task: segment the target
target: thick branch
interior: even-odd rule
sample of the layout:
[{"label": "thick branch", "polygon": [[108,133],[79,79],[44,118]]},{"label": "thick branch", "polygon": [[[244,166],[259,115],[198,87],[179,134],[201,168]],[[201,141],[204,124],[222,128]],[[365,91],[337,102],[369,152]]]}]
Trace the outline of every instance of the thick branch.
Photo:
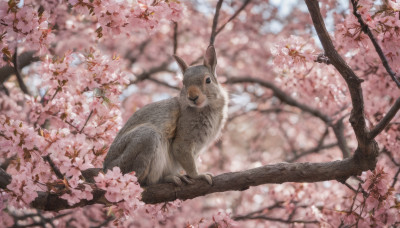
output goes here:
[{"label": "thick branch", "polygon": [[344,158],[350,157],[350,152],[348,148],[346,140],[343,134],[343,130],[344,128],[342,120],[338,121],[338,123],[332,126],[330,117],[324,114],[318,110],[311,107],[305,104],[300,103],[287,94],[272,83],[261,79],[249,77],[232,77],[227,80],[226,84],[245,83],[256,83],[264,87],[271,89],[276,97],[277,97],[283,102],[291,106],[297,107],[301,110],[321,119],[323,121],[328,125],[331,125],[334,131],[336,138],[337,138],[339,147],[341,150]]},{"label": "thick branch", "polygon": [[326,123],[330,123],[330,118],[318,110],[311,107],[305,104],[303,104],[297,101],[280,89],[275,85],[273,83],[256,78],[248,77],[233,77],[228,79],[227,84],[246,83],[256,83],[264,87],[271,89],[276,97],[280,99],[283,102],[291,106],[297,107],[303,111],[310,113],[310,114],[319,118]]},{"label": "thick branch", "polygon": [[329,180],[344,180],[350,176],[360,174],[362,170],[369,168],[367,167],[361,167],[356,159],[344,159],[346,160],[323,163],[281,163],[272,165],[268,165],[240,172],[224,173],[213,178],[213,185],[211,186],[202,181],[197,181],[192,185],[188,185],[181,187],[176,187],[170,184],[159,184],[148,187],[142,194],[144,202],[152,204],[175,200],[176,199],[186,200],[216,192],[233,191],[231,190],[241,191],[245,190],[252,186],[256,186],[269,183],[300,182],[315,182]]},{"label": "thick branch", "polygon": [[[355,175],[360,175],[362,171],[368,170],[370,166],[365,166],[366,162],[361,162],[355,157],[348,159],[324,163],[282,163],[264,166],[239,172],[224,173],[213,178],[213,185],[209,185],[205,182],[201,180],[195,180],[194,184],[177,187],[175,185],[168,183],[157,184],[146,187],[142,195],[142,201],[148,204],[153,204],[176,200],[177,199],[185,200],[194,198],[217,192],[234,191],[242,191],[254,186],[271,183],[298,182],[316,182],[330,180],[337,180],[344,181],[349,177]],[[45,192],[38,192],[38,197],[32,202],[31,206],[38,209],[50,211],[56,211],[64,209],[79,207],[97,203],[108,204],[104,197],[104,191],[92,186],[93,190],[93,200],[84,200],[72,206],[68,205],[67,201],[61,198],[56,194]],[[1,187],[4,188],[11,182],[11,178],[2,169],[0,173]],[[90,172],[82,172],[86,175],[96,176],[101,169],[91,169]],[[91,179],[85,176],[86,181]]]},{"label": "thick branch", "polygon": [[376,126],[369,132],[368,137],[369,139],[373,139],[380,133],[384,130],[384,129],[390,122],[394,117],[399,110],[400,108],[400,98],[398,98],[395,102],[394,104],[388,112]]},{"label": "thick branch", "polygon": [[359,150],[355,151],[362,153],[356,156],[372,156],[376,157],[378,153],[377,145],[375,141],[369,140],[367,135],[368,131],[366,125],[364,109],[364,103],[361,85],[362,80],[358,78],[356,74],[351,69],[343,59],[337,52],[327,31],[321,14],[318,1],[312,0],[305,0],[315,28],[326,54],[333,66],[337,69],[348,85],[353,107],[350,118],[350,122],[354,130],[358,142]]},{"label": "thick branch", "polygon": [[383,65],[390,76],[395,83],[400,89],[400,83],[396,77],[395,73],[391,68],[380,46],[375,38],[372,33],[372,32],[368,26],[363,20],[361,16],[357,11],[357,8],[358,0],[351,0],[351,1],[353,8],[353,12],[354,16],[356,16],[363,32],[367,34],[374,46],[376,51],[378,54],[381,60]]}]

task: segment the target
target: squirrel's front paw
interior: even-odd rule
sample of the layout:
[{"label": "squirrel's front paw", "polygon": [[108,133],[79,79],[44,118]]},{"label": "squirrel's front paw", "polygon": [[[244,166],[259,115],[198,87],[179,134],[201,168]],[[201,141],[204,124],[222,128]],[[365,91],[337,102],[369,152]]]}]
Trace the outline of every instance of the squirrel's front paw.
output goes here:
[{"label": "squirrel's front paw", "polygon": [[182,186],[183,182],[187,184],[192,184],[194,183],[193,180],[189,179],[186,175],[171,175],[164,178],[165,183],[166,182],[173,183],[178,186]]},{"label": "squirrel's front paw", "polygon": [[197,176],[193,178],[196,179],[202,179],[208,182],[208,184],[212,185],[213,183],[212,179],[213,175],[209,173],[204,173],[206,174],[200,174]]}]

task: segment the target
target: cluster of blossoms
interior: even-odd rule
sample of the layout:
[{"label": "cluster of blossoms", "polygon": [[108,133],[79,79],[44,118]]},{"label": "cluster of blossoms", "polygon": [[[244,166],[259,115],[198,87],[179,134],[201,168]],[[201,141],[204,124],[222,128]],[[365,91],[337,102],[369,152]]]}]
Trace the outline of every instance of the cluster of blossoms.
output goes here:
[{"label": "cluster of blossoms", "polygon": [[[119,101],[118,97],[122,87],[128,82],[127,75],[120,71],[118,67],[119,62],[117,57],[111,58],[91,51],[85,55],[78,53],[69,53],[60,59],[49,59],[36,69],[42,76],[43,81],[41,91],[45,94],[41,97],[26,97],[26,102],[31,111],[26,120],[15,120],[8,117],[7,112],[0,115],[1,121],[0,134],[2,147],[8,154],[6,158],[16,157],[6,171],[13,175],[12,181],[8,188],[16,202],[9,205],[18,206],[28,205],[37,195],[36,191],[47,189],[54,192],[59,190],[58,186],[63,184],[62,197],[72,205],[83,199],[91,199],[92,187],[84,182],[81,171],[101,165],[107,148],[118,130],[118,122],[120,122]],[[50,168],[45,158],[47,156],[52,160],[64,178],[63,180],[48,172]]]},{"label": "cluster of blossoms", "polygon": [[56,33],[61,31],[56,31],[70,21],[60,15],[54,16],[67,10],[70,5],[80,17],[86,16],[86,20],[75,21],[75,23],[86,23],[85,27],[92,27],[99,38],[105,35],[113,36],[120,34],[125,34],[129,35],[138,29],[145,29],[150,32],[158,28],[163,20],[168,20],[177,21],[182,17],[184,10],[184,6],[177,1],[151,1],[145,0],[133,1],[125,0],[121,1],[111,0],[97,0],[93,1],[89,0],[71,0],[56,4],[53,4],[46,1],[27,1],[10,0],[0,2],[0,66],[12,61],[12,57],[16,47],[26,47],[32,50],[39,50],[39,54],[48,53],[50,44],[55,41]]},{"label": "cluster of blossoms", "polygon": [[362,227],[372,226],[377,227],[383,227],[394,224],[397,220],[399,216],[395,198],[393,192],[394,188],[390,187],[390,176],[384,171],[383,167],[378,166],[375,170],[364,173],[363,178],[364,182],[362,185],[360,190],[354,198],[354,202],[351,207],[345,218],[345,223],[349,225],[354,225]]},{"label": "cluster of blossoms", "polygon": [[202,218],[198,221],[193,223],[188,223],[184,226],[188,228],[192,228],[199,227],[197,228],[215,227],[222,228],[237,227],[238,224],[230,217],[229,213],[226,212],[222,210],[219,210],[210,217],[212,218]]},{"label": "cluster of blossoms", "polygon": [[[48,50],[46,49],[54,39],[54,35],[49,27],[49,23],[48,14],[40,9],[36,9],[34,6],[21,5],[19,1],[11,0],[7,2],[4,1],[0,2],[0,52],[0,66],[3,66],[7,62],[11,62],[14,51],[17,46],[22,43],[34,50],[38,50],[42,53]],[[5,58],[8,61],[4,61]]]},{"label": "cluster of blossoms", "polygon": [[347,91],[340,76],[332,65],[324,65],[323,69],[319,67],[315,61],[319,58],[326,58],[322,55],[318,55],[314,43],[305,41],[303,38],[291,35],[290,38],[284,39],[275,44],[270,50],[274,58],[275,68],[279,70],[281,76],[275,78],[275,82],[281,85],[295,97],[300,100],[306,102],[311,99],[317,108],[323,108],[325,114],[334,114],[345,107],[348,100],[345,95]]},{"label": "cluster of blossoms", "polygon": [[143,191],[138,182],[136,176],[134,176],[134,173],[122,175],[119,167],[114,167],[113,170],[108,170],[106,174],[101,173],[95,178],[96,184],[100,189],[106,190],[105,196],[108,201],[116,203],[110,208],[115,214],[117,218],[117,221],[122,220],[127,216],[133,217],[136,211],[139,207],[143,206],[144,203],[140,201],[141,193]]},{"label": "cluster of blossoms", "polygon": [[309,69],[312,63],[316,57],[315,51],[312,45],[301,37],[291,35],[290,38],[284,39],[275,44],[271,49],[271,53],[274,57],[274,62],[276,66],[285,69],[296,69],[298,70]]},{"label": "cluster of blossoms", "polygon": [[[25,50],[36,50],[38,55],[47,54],[40,63],[29,67],[30,74],[40,76],[40,84],[37,88],[31,87],[31,90],[37,89],[36,96],[24,95],[12,85],[8,85],[11,97],[0,93],[0,145],[2,152],[1,163],[9,161],[6,170],[13,178],[5,191],[1,190],[1,210],[6,205],[15,209],[28,207],[37,196],[38,191],[60,194],[71,206],[82,199],[91,200],[93,188],[107,188],[106,198],[111,202],[116,202],[112,209],[121,222],[124,216],[133,214],[141,204],[139,196],[142,190],[133,174],[122,175],[117,169],[103,175],[97,176],[98,186],[87,183],[81,171],[91,168],[102,166],[105,154],[116,133],[121,122],[120,103],[120,94],[128,82],[129,75],[121,71],[121,60],[116,56],[110,57],[97,52],[91,48],[85,52],[71,52],[61,53],[60,57],[54,56],[53,50],[49,50],[57,31],[63,33],[62,29],[68,24],[69,16],[60,14],[71,6],[75,9],[74,13],[84,13],[80,18],[87,17],[74,22],[86,23],[91,22],[99,37],[103,34],[112,35],[123,33],[128,34],[138,29],[155,30],[163,20],[177,21],[183,14],[183,5],[176,1],[72,1],[65,1],[57,3],[25,0],[25,1],[11,0],[7,2],[0,2],[0,66],[12,62],[16,49]],[[165,207],[155,206],[146,206],[146,212],[158,218],[166,215]],[[176,208],[178,203],[171,203],[169,208]]]},{"label": "cluster of blossoms", "polygon": [[159,26],[161,21],[165,19],[168,20],[176,21],[181,18],[183,11],[183,6],[176,1],[153,1],[141,0],[137,1],[137,4],[132,4],[132,2],[127,0],[118,1],[110,0],[103,1],[97,0],[93,1],[85,0],[69,0],[68,2],[73,6],[76,11],[85,15],[95,14],[98,25],[96,30],[98,37],[102,37],[104,35],[102,34],[113,35],[124,33],[129,34],[133,29],[142,28],[146,29],[149,31],[154,30]]},{"label": "cluster of blossoms", "polygon": [[9,168],[7,171],[13,176],[12,181],[7,187],[9,192],[5,193],[10,195],[8,203],[13,206],[19,207],[27,205],[37,197],[37,191],[45,189],[47,187],[39,185],[43,179],[47,180],[49,176],[47,171],[49,167],[42,162],[42,156],[47,155],[43,150],[43,146],[46,144],[44,138],[38,135],[34,128],[22,121],[10,119],[8,116],[0,115],[0,138],[2,139],[0,142],[0,146],[7,155],[7,157],[17,156],[17,158]]},{"label": "cluster of blossoms", "polygon": [[[358,1],[358,6],[357,11],[361,16],[363,20],[368,26],[372,32],[375,38],[381,47],[390,64],[396,72],[400,72],[400,40],[398,34],[400,27],[399,14],[400,16],[400,7],[398,2],[394,0],[390,0],[383,6],[374,5],[372,1]],[[348,50],[348,51],[362,47],[368,50],[374,48],[369,38],[362,30],[357,18],[353,14],[349,14],[344,21],[336,26],[336,39],[341,41]]]}]

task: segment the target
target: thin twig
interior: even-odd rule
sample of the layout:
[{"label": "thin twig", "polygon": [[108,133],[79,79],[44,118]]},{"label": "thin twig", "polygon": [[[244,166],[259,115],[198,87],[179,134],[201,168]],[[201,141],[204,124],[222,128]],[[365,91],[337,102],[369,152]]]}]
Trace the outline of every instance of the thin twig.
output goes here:
[{"label": "thin twig", "polygon": [[[38,61],[41,59],[38,57],[34,57],[34,56],[36,52],[34,51],[27,51],[20,54],[19,53],[18,60],[18,67],[19,69],[23,69],[24,67],[29,65],[34,62]],[[9,64],[6,65],[0,68],[0,83],[3,83],[7,81],[10,77],[10,76],[15,74],[14,66],[12,66]],[[13,61],[12,58],[8,61]]]},{"label": "thin twig", "polygon": [[271,221],[284,223],[288,224],[295,223],[312,224],[316,224],[320,223],[319,221],[315,220],[291,220],[287,219],[287,220],[280,218],[276,218],[263,215],[257,215],[259,216],[254,216],[243,218],[245,217],[239,217],[234,220],[249,220],[258,219]]},{"label": "thin twig", "polygon": [[210,39],[210,46],[214,45],[215,38],[217,34],[216,31],[220,9],[222,5],[223,0],[219,0],[216,6],[215,14],[213,20],[212,29]]},{"label": "thin twig", "polygon": [[392,161],[392,163],[398,167],[399,167],[399,168],[394,177],[393,180],[391,187],[394,187],[398,179],[398,177],[400,174],[400,163],[396,161],[392,154],[389,150],[386,149],[388,148],[383,148],[382,153],[388,156],[391,161]]},{"label": "thin twig", "polygon": [[129,83],[131,84],[135,84],[138,82],[143,81],[151,77],[151,75],[161,72],[170,72],[172,71],[168,70],[168,67],[170,63],[170,60],[168,60],[162,63],[158,66],[154,67],[147,71],[145,71],[136,77],[136,80],[133,80]]},{"label": "thin twig", "polygon": [[65,123],[66,123],[73,128],[78,132],[79,132],[79,129],[70,122],[69,121],[65,121]]},{"label": "thin twig", "polygon": [[393,180],[391,187],[394,188],[395,185],[398,179],[398,177],[400,174],[400,168],[399,168],[394,177]]},{"label": "thin twig", "polygon": [[264,207],[255,211],[249,213],[245,215],[237,215],[233,217],[231,217],[235,220],[242,220],[248,217],[251,217],[255,215],[260,214],[266,211],[270,211],[277,208],[282,208],[285,201],[276,201],[275,203],[269,206]]},{"label": "thin twig", "polygon": [[203,56],[199,56],[199,57],[190,63],[190,65],[193,65],[199,62],[203,59]]},{"label": "thin twig", "polygon": [[176,22],[174,22],[174,26],[173,41],[173,54],[176,55],[178,46],[178,38],[177,40],[178,32],[178,23]]},{"label": "thin twig", "polygon": [[322,150],[327,149],[333,148],[339,145],[337,144],[339,143],[332,143],[324,145],[323,145],[312,148],[308,150],[302,152],[298,154],[294,157],[285,161],[292,163],[290,162],[294,162],[300,158],[313,153],[316,153]]},{"label": "thin twig", "polygon": [[148,78],[147,80],[151,81],[158,84],[174,90],[180,90],[180,88],[176,86],[171,85],[167,83],[154,78]]},{"label": "thin twig", "polygon": [[115,219],[115,217],[111,215],[112,216],[108,216],[103,222],[96,226],[92,226],[89,228],[99,228],[107,226],[109,223]]},{"label": "thin twig", "polygon": [[219,34],[225,27],[229,22],[236,18],[239,14],[251,1],[252,0],[245,0],[241,7],[229,18],[227,22],[226,22],[216,31],[215,36]]},{"label": "thin twig", "polygon": [[237,118],[252,112],[256,112],[264,114],[275,113],[286,113],[297,114],[297,112],[295,112],[281,108],[277,107],[277,108],[264,109],[260,109],[256,108],[241,112],[242,113],[235,113],[235,115],[229,116],[227,121],[229,122],[232,121]]},{"label": "thin twig", "polygon": [[388,148],[383,148],[381,152],[384,154],[386,154],[389,158],[396,166],[400,167],[400,163],[395,160],[393,156],[389,150],[386,149]]},{"label": "thin twig", "polygon": [[289,132],[285,129],[284,129],[282,125],[283,125],[282,122],[279,122],[279,124],[278,128],[285,139],[285,140],[288,144],[290,148],[291,151],[292,149],[292,153],[296,156],[297,155],[297,151],[295,147],[294,143],[290,138],[290,137],[287,132]]},{"label": "thin twig", "polygon": [[84,125],[83,126],[79,132],[80,133],[82,133],[87,124],[93,113],[93,110],[91,110],[90,113],[87,118]]},{"label": "thin twig", "polygon": [[323,122],[328,123],[331,121],[329,117],[318,110],[311,107],[305,104],[303,104],[294,99],[276,86],[272,83],[271,82],[256,78],[250,77],[232,77],[227,80],[226,84],[248,83],[256,83],[264,87],[271,89],[276,97],[280,99],[283,102],[291,106],[297,107],[298,108],[305,112],[307,112],[314,116],[320,118]]},{"label": "thin twig", "polygon": [[394,117],[396,115],[400,108],[400,98],[398,98],[388,112],[376,126],[370,131],[368,135],[369,139],[373,139],[380,133],[381,133]]},{"label": "thin twig", "polygon": [[5,87],[3,83],[0,83],[0,92],[3,91],[4,91],[4,93],[8,96],[10,96],[9,90]]},{"label": "thin twig", "polygon": [[353,207],[354,207],[358,192],[360,191],[361,188],[362,190],[361,185],[359,185],[357,190],[355,191],[355,195],[354,195],[352,204],[350,208],[350,212],[353,211]]},{"label": "thin twig", "polygon": [[319,140],[317,144],[317,148],[319,148],[323,145],[324,141],[329,134],[329,129],[327,126],[323,134]]},{"label": "thin twig", "polygon": [[353,12],[354,16],[356,16],[363,32],[367,34],[374,46],[376,51],[378,54],[386,70],[392,79],[396,84],[399,89],[400,87],[400,83],[398,79],[396,78],[396,74],[391,68],[381,48],[371,31],[367,24],[364,22],[361,16],[357,11],[358,0],[351,0],[351,1],[353,8]]},{"label": "thin twig", "polygon": [[346,116],[347,118],[347,115],[345,115],[339,119],[336,123],[332,125],[332,128],[336,138],[338,140],[338,144],[343,156],[343,158],[346,158],[350,156],[350,151],[348,147],[346,139],[344,135],[344,125],[343,121]]},{"label": "thin twig", "polygon": [[47,161],[54,172],[59,179],[64,179],[64,176],[63,175],[58,168],[57,166],[56,168],[56,166],[52,160],[49,155],[47,155],[42,158],[46,161]]},{"label": "thin twig", "polygon": [[14,155],[10,157],[5,159],[5,161],[0,165],[0,169],[1,168],[4,170],[6,170],[13,160],[14,160],[18,157],[15,155]]},{"label": "thin twig", "polygon": [[346,182],[341,183],[343,184],[349,188],[351,190],[356,193],[358,193],[358,190],[355,189],[350,185]]},{"label": "thin twig", "polygon": [[26,94],[30,95],[30,94],[25,84],[19,71],[19,67],[17,53],[17,46],[15,49],[15,54],[14,52],[13,59],[14,71],[16,75],[18,83],[22,91]]}]

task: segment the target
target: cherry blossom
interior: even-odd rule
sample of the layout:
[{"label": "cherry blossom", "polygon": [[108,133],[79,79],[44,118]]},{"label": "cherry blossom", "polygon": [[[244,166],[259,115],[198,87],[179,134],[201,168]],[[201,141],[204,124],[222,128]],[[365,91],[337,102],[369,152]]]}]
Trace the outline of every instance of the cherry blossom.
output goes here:
[{"label": "cherry blossom", "polygon": [[[300,183],[265,184],[244,189],[202,195],[190,200],[178,200],[155,204],[146,204],[143,197],[150,186],[140,186],[134,172],[123,174],[118,167],[103,171],[103,160],[118,131],[132,114],[147,104],[179,95],[182,74],[171,56],[175,53],[191,65],[202,64],[204,51],[209,44],[213,25],[217,28],[214,44],[217,51],[217,79],[230,92],[229,117],[219,140],[203,151],[199,158],[199,172],[209,172],[216,176],[279,163],[305,162],[309,165],[351,158],[363,148],[359,142],[365,139],[356,135],[353,125],[365,117],[365,129],[368,134],[397,107],[400,91],[384,64],[385,60],[398,80],[400,69],[399,0],[377,1],[366,0],[343,2],[324,0],[319,2],[320,11],[335,49],[348,67],[359,78],[363,117],[354,120],[354,92],[321,44],[309,11],[303,1],[285,5],[279,1],[223,1],[220,10],[216,9],[217,1],[135,0],[23,0],[0,1],[0,168],[12,178],[0,190],[0,218],[6,227],[39,225],[61,227],[292,227],[394,227],[399,224],[400,183],[399,120],[400,114],[396,113],[375,138],[379,148],[376,167],[357,176],[353,175],[344,180],[336,177],[327,181]],[[50,194],[63,202],[63,211],[43,210],[36,202],[44,194]],[[93,181],[84,173],[97,171]],[[360,23],[360,17],[370,30],[373,38]],[[376,44],[380,47],[385,59],[377,53]],[[97,204],[85,205],[92,200]],[[174,189],[191,187],[185,185]]]}]

